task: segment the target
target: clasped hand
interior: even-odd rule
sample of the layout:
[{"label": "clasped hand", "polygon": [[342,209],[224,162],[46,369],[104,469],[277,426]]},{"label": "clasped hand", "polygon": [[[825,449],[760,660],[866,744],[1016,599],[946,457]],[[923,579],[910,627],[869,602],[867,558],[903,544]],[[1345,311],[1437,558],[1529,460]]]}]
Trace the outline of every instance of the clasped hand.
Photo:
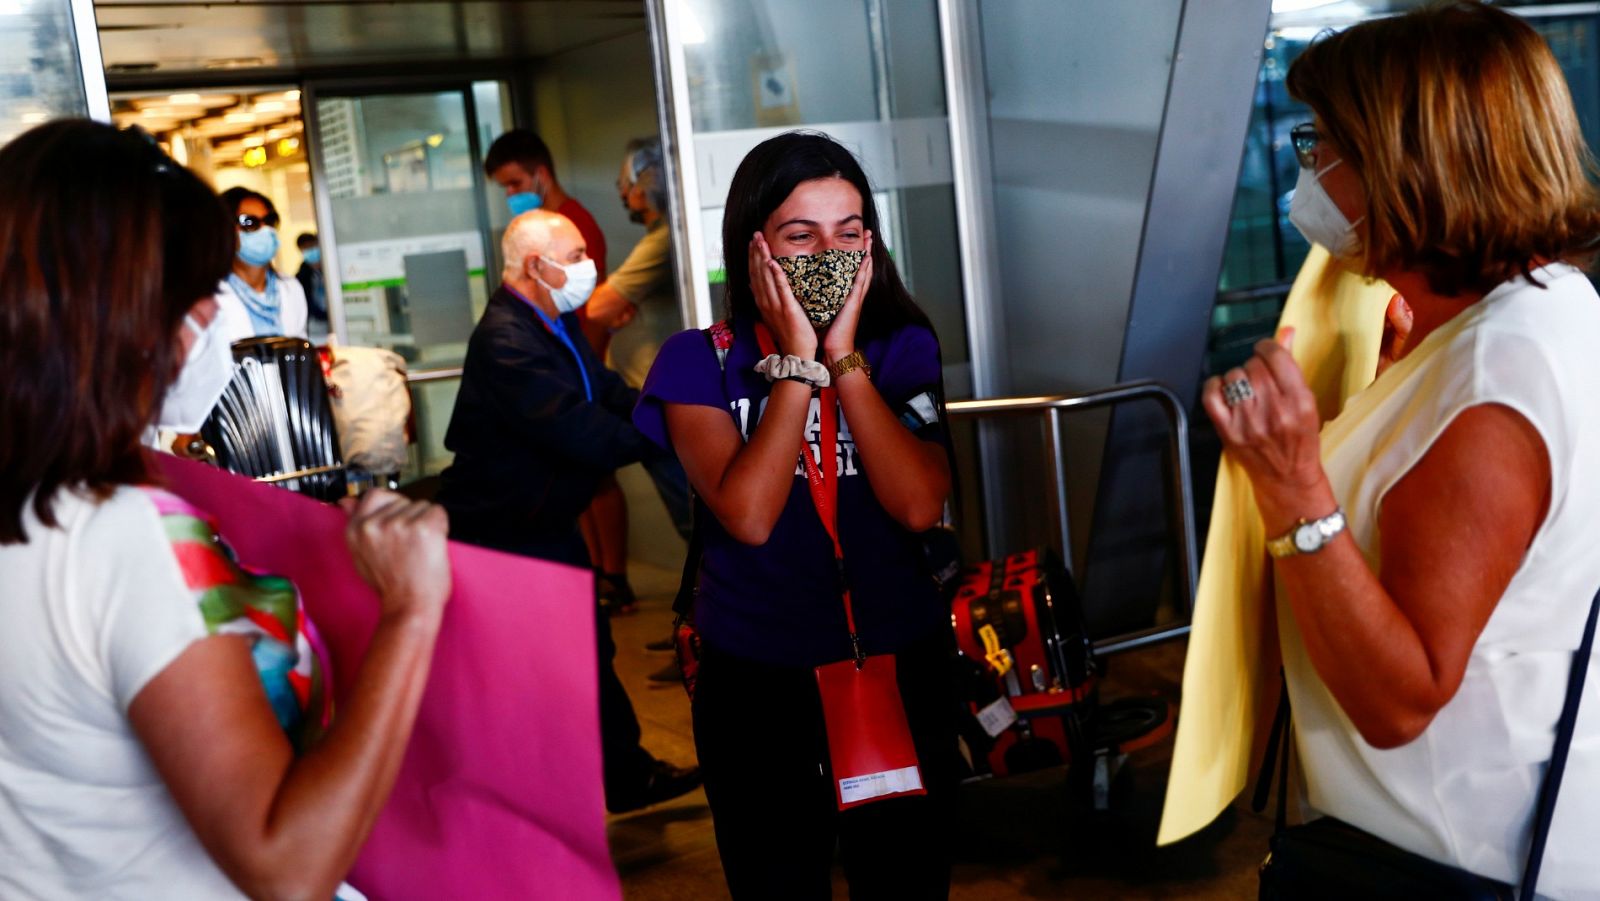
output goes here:
[{"label": "clasped hand", "polygon": [[1315,512],[1301,509],[1314,493],[1320,495],[1327,491],[1320,456],[1320,420],[1316,401],[1290,351],[1293,329],[1285,329],[1278,340],[1262,340],[1255,345],[1255,354],[1241,366],[1206,381],[1202,393],[1202,404],[1215,425],[1229,456],[1242,466],[1249,476],[1270,529],[1274,526],[1273,508],[1281,507],[1289,520]]}]

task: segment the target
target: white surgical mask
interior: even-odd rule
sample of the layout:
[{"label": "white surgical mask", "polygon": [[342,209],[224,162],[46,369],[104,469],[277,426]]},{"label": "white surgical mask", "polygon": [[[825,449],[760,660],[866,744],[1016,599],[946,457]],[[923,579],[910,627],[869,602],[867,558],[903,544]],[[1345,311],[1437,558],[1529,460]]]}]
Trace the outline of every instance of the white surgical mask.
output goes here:
[{"label": "white surgical mask", "polygon": [[557,289],[536,275],[537,280],[549,290],[553,302],[561,314],[573,312],[586,303],[595,288],[598,278],[597,268],[593,259],[586,259],[565,266],[546,259],[543,263],[561,270],[566,274],[566,280],[563,286]]},{"label": "white surgical mask", "polygon": [[1290,206],[1289,220],[1309,242],[1323,246],[1336,258],[1347,258],[1354,254],[1358,245],[1356,227],[1365,217],[1350,222],[1321,184],[1320,178],[1343,161],[1337,160],[1314,174],[1310,169],[1300,168]]},{"label": "white surgical mask", "polygon": [[167,390],[155,424],[159,427],[183,434],[197,433],[209,415],[233,377],[235,366],[230,345],[219,332],[217,327],[220,317],[214,317],[209,325],[202,327],[191,314],[185,318],[185,325],[195,336],[177,379]]}]

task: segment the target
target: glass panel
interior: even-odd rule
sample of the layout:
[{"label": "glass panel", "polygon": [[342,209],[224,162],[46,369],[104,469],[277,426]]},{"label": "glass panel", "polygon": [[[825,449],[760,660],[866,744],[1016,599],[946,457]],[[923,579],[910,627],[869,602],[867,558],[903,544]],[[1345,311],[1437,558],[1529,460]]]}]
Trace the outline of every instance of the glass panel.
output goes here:
[{"label": "glass panel", "polygon": [[[1403,10],[1417,4],[1406,0],[1363,11],[1328,14],[1313,10],[1275,14],[1267,38],[1234,206],[1208,346],[1207,371],[1221,373],[1249,358],[1255,342],[1273,333],[1286,294],[1310,247],[1288,219],[1289,203],[1299,171],[1289,144],[1289,129],[1312,118],[1309,108],[1289,97],[1284,81],[1291,63],[1321,31],[1349,26],[1371,15]],[[1585,137],[1593,149],[1600,138],[1600,48],[1595,40],[1600,17],[1591,12],[1574,15],[1529,4],[1513,9],[1546,38],[1566,76]]]},{"label": "glass panel", "polygon": [[1013,393],[1056,393],[1102,386],[1116,380],[1140,248],[1182,4],[1181,0],[1113,0],[1067,3],[1048,0],[980,2],[994,184],[993,196]]},{"label": "glass panel", "polygon": [[0,0],[0,145],[5,143],[29,128],[53,118],[87,115],[87,102],[68,0]]},{"label": "glass panel", "polygon": [[722,210],[732,173],[749,149],[775,133],[801,127],[823,130],[851,148],[860,158],[875,189],[883,241],[912,292],[933,321],[941,339],[951,394],[969,396],[970,376],[936,3],[931,0],[817,0],[799,5],[788,0],[685,0],[667,6],[669,14],[682,17],[693,129],[693,147],[699,182],[698,206],[706,242],[706,259],[695,263],[713,285],[714,308],[720,309],[723,250],[721,243]]},{"label": "glass panel", "polygon": [[[354,96],[318,95],[316,106],[334,232],[348,344],[393,347],[416,370],[460,365],[471,330],[487,301],[490,286],[481,159],[474,153],[465,90]],[[417,476],[437,472],[450,462],[442,444],[458,382],[450,381],[425,384],[413,392],[416,426]],[[487,107],[492,121],[498,118],[499,102]],[[493,94],[475,89],[475,100]]]}]

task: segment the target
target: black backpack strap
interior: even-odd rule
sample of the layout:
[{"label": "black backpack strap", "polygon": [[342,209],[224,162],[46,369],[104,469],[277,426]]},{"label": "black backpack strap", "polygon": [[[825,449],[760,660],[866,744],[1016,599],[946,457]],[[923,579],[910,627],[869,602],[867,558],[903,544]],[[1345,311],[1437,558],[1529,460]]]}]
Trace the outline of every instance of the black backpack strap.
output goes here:
[{"label": "black backpack strap", "polygon": [[677,620],[682,621],[691,619],[697,590],[700,564],[703,553],[703,532],[697,525],[703,513],[702,505],[691,489],[690,498],[692,507],[691,516],[691,531],[679,588],[672,605],[672,610]]},{"label": "black backpack strap", "polygon": [[[689,494],[691,506],[691,532],[679,588],[672,606],[675,617],[681,621],[691,619],[698,582],[699,570],[704,548],[703,533],[697,525],[709,512],[695,495],[691,487]],[[725,372],[727,356],[733,340],[733,330],[726,320],[722,320],[701,331],[717,356],[720,372]]]},{"label": "black backpack strap", "polygon": [[1255,791],[1252,798],[1252,809],[1258,813],[1264,811],[1271,791],[1274,773],[1279,777],[1275,832],[1281,832],[1286,828],[1288,773],[1290,758],[1290,735],[1291,711],[1285,673],[1280,668],[1280,698],[1263,756]]},{"label": "black backpack strap", "polygon": [[1572,663],[1564,705],[1557,723],[1556,736],[1550,763],[1538,797],[1533,825],[1529,856],[1520,888],[1520,898],[1524,901],[1533,901],[1543,855],[1575,729],[1576,722],[1600,613],[1600,592],[1597,592],[1591,606],[1582,639]]}]

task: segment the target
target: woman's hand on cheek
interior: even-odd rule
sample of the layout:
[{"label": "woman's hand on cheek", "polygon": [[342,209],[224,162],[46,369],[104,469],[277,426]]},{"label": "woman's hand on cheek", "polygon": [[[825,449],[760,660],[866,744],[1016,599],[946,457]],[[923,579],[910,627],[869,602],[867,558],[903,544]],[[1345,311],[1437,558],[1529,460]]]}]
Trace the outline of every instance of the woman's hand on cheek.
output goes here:
[{"label": "woman's hand on cheek", "polygon": [[763,236],[758,232],[753,235],[749,250],[749,265],[752,291],[757,309],[774,338],[780,352],[809,360],[815,357],[817,346],[816,332],[804,310],[794,296],[785,273],[773,259],[769,248]]},{"label": "woman's hand on cheek", "polygon": [[873,275],[872,255],[873,235],[869,230],[864,234],[864,249],[866,253],[859,268],[851,289],[838,313],[823,335],[824,362],[831,364],[856,350],[856,333],[865,297],[869,291]]}]

